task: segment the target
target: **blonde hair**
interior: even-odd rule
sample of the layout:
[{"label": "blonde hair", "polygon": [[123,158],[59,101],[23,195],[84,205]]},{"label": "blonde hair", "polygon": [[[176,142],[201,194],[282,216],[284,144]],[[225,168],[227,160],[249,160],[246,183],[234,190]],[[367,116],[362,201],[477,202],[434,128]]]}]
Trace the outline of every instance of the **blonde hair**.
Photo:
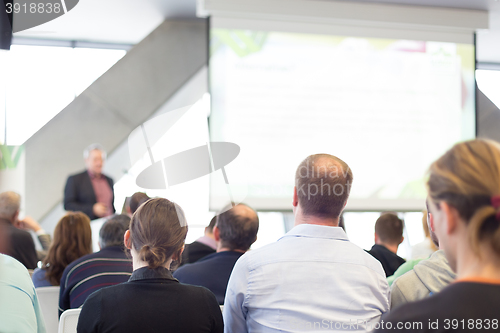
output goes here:
[{"label": "blonde hair", "polygon": [[495,252],[500,256],[500,222],[497,218],[500,207],[494,208],[492,201],[492,197],[500,195],[500,144],[490,140],[478,139],[457,144],[431,165],[429,170],[430,176],[427,184],[429,196],[433,202],[438,203],[443,200],[455,208],[468,225],[471,245],[476,254],[479,254],[479,244],[485,241],[489,242]]}]

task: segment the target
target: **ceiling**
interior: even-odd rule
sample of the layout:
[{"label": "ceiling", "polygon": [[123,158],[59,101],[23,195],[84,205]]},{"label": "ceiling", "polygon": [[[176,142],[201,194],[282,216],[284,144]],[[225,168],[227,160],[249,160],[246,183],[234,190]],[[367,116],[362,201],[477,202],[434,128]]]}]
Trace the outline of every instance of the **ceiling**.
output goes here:
[{"label": "ceiling", "polygon": [[[66,14],[48,23],[14,34],[16,37],[71,40],[127,44],[136,44],[146,36],[166,18],[196,18],[196,0],[80,0],[77,6]],[[480,62],[500,64],[500,0],[356,0],[356,2],[384,3],[399,4],[486,10],[490,10],[490,29],[486,31],[479,31],[477,35],[477,57]]]}]

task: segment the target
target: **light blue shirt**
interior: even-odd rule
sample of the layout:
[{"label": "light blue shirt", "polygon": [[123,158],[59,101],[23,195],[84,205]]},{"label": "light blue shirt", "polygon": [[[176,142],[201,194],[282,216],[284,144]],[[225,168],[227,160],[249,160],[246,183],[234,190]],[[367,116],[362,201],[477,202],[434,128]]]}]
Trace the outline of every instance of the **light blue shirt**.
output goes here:
[{"label": "light blue shirt", "polygon": [[0,253],[0,332],[5,333],[10,332],[35,333],[45,333],[46,331],[37,296],[32,281],[26,268],[22,264],[12,257]]},{"label": "light blue shirt", "polygon": [[295,227],[275,243],[246,253],[236,263],[228,284],[223,312],[226,333],[243,332],[317,332],[350,330],[369,331],[389,309],[389,287],[381,264],[362,249],[348,241],[346,234],[340,227],[334,227],[302,224]]}]

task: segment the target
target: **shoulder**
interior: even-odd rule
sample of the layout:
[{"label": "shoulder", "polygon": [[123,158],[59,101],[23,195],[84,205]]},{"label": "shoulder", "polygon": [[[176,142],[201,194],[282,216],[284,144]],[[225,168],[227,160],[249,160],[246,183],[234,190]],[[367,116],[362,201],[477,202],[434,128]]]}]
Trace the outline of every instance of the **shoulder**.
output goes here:
[{"label": "shoulder", "polygon": [[80,266],[91,260],[95,258],[95,254],[97,253],[93,253],[86,255],[79,258],[69,264],[64,270],[63,275],[69,275],[74,271],[75,267]]},{"label": "shoulder", "polygon": [[84,177],[88,177],[89,179],[87,170],[84,170],[84,171],[68,176],[67,181],[67,183],[80,182],[86,178]]},{"label": "shoulder", "polygon": [[[463,304],[463,302],[468,298],[463,295],[469,292],[464,284],[453,284],[438,293],[425,298],[424,299],[405,304],[395,308],[385,317],[386,321],[397,322],[408,322],[413,321],[417,322],[425,320],[425,322],[438,316],[441,318],[453,318],[457,313],[457,305]],[[403,277],[407,275],[406,273]]]},{"label": "shoulder", "polygon": [[[22,241],[24,245],[27,241],[29,243],[33,243],[33,239],[31,235],[28,231],[22,230],[15,227],[13,227],[11,236],[14,240],[13,243],[17,243]],[[20,244],[15,244],[18,245]]]},{"label": "shoulder", "polygon": [[112,178],[108,176],[103,174],[106,179],[109,183],[113,184],[114,182]]},{"label": "shoulder", "polygon": [[432,319],[434,314],[438,312],[436,305],[435,298],[438,296],[434,296],[418,301],[404,304],[391,310],[392,311],[383,317],[384,322],[388,323],[389,322],[394,324],[399,323],[412,322],[417,323],[422,322],[425,326],[430,319]]},{"label": "shoulder", "polygon": [[26,267],[13,257],[4,254],[0,254],[0,272],[2,272],[1,278],[3,282],[17,287],[24,292],[32,296],[34,289],[30,276]]},{"label": "shoulder", "polygon": [[198,265],[198,263],[188,263],[178,268],[173,274],[174,277],[177,278],[181,276],[183,277],[184,275],[189,274],[194,271],[197,271]]},{"label": "shoulder", "polygon": [[32,276],[34,281],[35,278],[40,279],[41,279],[45,278],[46,272],[46,270],[40,268],[36,268],[33,273]]}]

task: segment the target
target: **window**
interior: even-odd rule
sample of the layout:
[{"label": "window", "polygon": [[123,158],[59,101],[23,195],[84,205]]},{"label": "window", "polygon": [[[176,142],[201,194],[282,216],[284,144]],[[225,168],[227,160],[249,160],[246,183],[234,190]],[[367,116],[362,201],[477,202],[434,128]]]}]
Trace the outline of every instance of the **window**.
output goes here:
[{"label": "window", "polygon": [[9,145],[21,145],[70,103],[82,92],[126,54],[126,50],[44,46],[22,45],[12,45],[10,51],[0,51],[0,116],[0,142]]},{"label": "window", "polygon": [[500,83],[500,70],[476,70],[476,78],[479,89],[500,109],[500,89],[499,91]]}]

